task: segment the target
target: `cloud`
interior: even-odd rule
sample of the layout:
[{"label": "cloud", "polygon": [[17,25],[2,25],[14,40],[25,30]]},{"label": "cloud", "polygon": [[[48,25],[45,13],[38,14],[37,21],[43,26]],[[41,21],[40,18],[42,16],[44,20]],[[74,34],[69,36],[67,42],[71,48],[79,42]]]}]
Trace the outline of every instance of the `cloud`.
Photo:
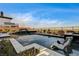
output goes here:
[{"label": "cloud", "polygon": [[48,19],[43,19],[45,18],[41,19],[43,18],[39,19],[38,19],[32,16],[32,14],[28,13],[24,13],[26,14],[15,14],[17,15],[12,14],[15,16],[13,20],[11,21],[14,22],[20,25],[21,26],[29,26],[37,28],[44,27],[48,27],[61,26],[63,22],[60,21],[56,19],[50,19],[52,20]]},{"label": "cloud", "polygon": [[[61,26],[63,22],[60,21],[55,19],[50,20],[48,19],[44,19],[42,20],[38,23],[38,27],[51,27]],[[41,26],[39,26],[39,25],[40,25]]]},{"label": "cloud", "polygon": [[32,15],[28,13],[27,14],[23,14],[17,13],[19,14],[12,14],[13,17],[14,15],[14,19],[11,21],[18,24],[21,26],[27,26],[27,24],[26,23],[31,21],[32,19]]},{"label": "cloud", "polygon": [[[43,18],[41,18],[40,15],[39,18],[34,16],[34,17],[32,13],[25,13],[23,14],[23,13],[21,14],[21,13],[12,14],[13,18],[15,18],[11,21],[20,25],[20,26],[30,26],[30,27],[34,27],[34,28],[41,28],[41,27],[64,27],[64,26],[77,26],[78,25],[78,22],[75,22],[75,20],[72,21],[72,20],[69,19],[69,20],[68,19],[66,20],[66,19],[61,20],[61,19],[58,19],[58,18],[56,19],[50,18],[49,16],[47,16],[48,18],[44,18],[45,15],[43,16]],[[76,19],[77,17],[75,18]],[[74,19],[74,18],[73,19]],[[78,20],[77,21],[78,21]]]}]

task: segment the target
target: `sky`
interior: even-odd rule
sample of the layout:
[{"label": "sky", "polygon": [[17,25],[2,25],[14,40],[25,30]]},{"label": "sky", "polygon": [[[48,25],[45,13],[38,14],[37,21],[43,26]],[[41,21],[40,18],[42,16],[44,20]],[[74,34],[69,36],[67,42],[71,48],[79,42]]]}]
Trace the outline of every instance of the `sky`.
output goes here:
[{"label": "sky", "polygon": [[48,27],[56,27],[71,26],[78,26],[79,24],[79,4],[77,3],[3,3],[1,4],[0,2],[0,11],[3,11],[5,14],[5,16],[9,16],[13,18],[12,22],[14,22],[21,25],[22,26],[30,26],[35,28]]}]

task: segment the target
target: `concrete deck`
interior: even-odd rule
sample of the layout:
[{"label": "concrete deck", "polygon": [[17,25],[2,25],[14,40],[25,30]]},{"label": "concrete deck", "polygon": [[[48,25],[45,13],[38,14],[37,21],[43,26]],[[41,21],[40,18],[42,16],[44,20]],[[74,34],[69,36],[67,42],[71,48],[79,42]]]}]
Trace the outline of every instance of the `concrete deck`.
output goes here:
[{"label": "concrete deck", "polygon": [[40,50],[40,53],[36,56],[63,56],[63,55],[59,53],[49,49],[45,47],[35,43],[25,46],[24,46],[17,41],[17,40],[13,38],[11,39],[10,40],[10,41],[17,53],[19,53],[23,51],[27,50],[33,47],[34,47]]},{"label": "concrete deck", "polygon": [[11,36],[7,33],[0,33],[0,38],[9,37]]},{"label": "concrete deck", "polygon": [[45,33],[37,33],[38,35],[49,36],[53,37],[64,38],[64,36],[57,35]]},{"label": "concrete deck", "polygon": [[23,51],[24,48],[19,42],[12,38],[11,40],[10,38],[10,41],[17,53],[21,53],[19,52]]}]

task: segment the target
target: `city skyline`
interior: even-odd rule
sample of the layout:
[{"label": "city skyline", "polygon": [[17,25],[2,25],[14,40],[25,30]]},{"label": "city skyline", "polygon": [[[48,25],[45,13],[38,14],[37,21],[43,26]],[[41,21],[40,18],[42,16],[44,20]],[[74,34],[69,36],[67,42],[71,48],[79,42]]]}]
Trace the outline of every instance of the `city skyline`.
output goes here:
[{"label": "city skyline", "polygon": [[23,26],[30,26],[39,28],[40,27],[52,27],[67,26],[76,26],[77,25],[78,27],[79,23],[78,25],[79,19],[79,4],[74,4],[62,3],[64,4],[58,3],[60,4],[56,3],[58,4],[54,3],[31,3],[33,4],[29,3],[12,3],[8,4],[0,4],[0,11],[2,11],[8,16],[10,16],[14,19],[11,21],[22,25]]}]

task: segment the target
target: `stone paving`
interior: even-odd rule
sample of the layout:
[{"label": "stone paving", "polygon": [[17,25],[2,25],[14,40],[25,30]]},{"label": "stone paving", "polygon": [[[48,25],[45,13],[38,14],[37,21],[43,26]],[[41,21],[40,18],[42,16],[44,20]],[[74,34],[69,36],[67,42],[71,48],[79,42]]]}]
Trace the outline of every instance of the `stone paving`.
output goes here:
[{"label": "stone paving", "polygon": [[10,41],[17,53],[19,53],[23,51],[27,50],[33,47],[34,47],[40,50],[40,53],[36,56],[46,56],[44,55],[49,56],[63,56],[63,55],[59,53],[49,49],[45,47],[35,43],[25,46],[21,45],[16,39],[12,38],[11,40],[10,38]]}]

